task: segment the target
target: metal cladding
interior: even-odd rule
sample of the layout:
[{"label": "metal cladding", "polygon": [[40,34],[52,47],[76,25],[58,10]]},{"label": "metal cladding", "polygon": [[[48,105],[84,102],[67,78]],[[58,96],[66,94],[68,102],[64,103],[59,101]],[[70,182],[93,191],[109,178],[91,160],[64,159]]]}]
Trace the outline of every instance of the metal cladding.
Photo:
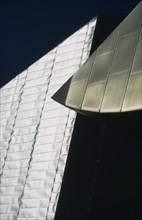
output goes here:
[{"label": "metal cladding", "polygon": [[1,177],[1,182],[0,189],[1,193],[0,212],[0,220],[9,220],[53,220],[54,218],[62,181],[65,166],[75,121],[76,113],[61,105],[53,101],[51,97],[60,86],[73,75],[86,60],[89,55],[94,31],[96,23],[96,17],[78,31],[56,47],[19,75],[7,84],[1,90]]},{"label": "metal cladding", "polygon": [[[64,103],[68,107],[78,111],[93,112],[121,112],[142,109],[142,1],[125,19],[110,35],[98,48],[91,56],[83,65],[74,75],[69,88],[66,92],[66,99]],[[55,101],[57,96],[58,92],[61,93],[60,89],[55,95]],[[57,100],[60,102],[60,99]]]}]

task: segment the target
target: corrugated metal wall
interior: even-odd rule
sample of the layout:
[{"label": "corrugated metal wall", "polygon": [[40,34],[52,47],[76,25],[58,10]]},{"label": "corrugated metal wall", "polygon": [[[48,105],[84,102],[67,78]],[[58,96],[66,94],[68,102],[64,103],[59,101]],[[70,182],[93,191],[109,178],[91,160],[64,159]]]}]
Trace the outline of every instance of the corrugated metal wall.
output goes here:
[{"label": "corrugated metal wall", "polygon": [[76,72],[89,56],[94,30],[96,23],[96,19],[94,19],[39,60],[7,84],[1,90],[1,178],[1,199],[0,216],[1,220],[49,220],[53,220],[55,213],[59,195],[67,157],[76,115],[74,112],[53,101],[51,97],[68,78],[75,72]]}]

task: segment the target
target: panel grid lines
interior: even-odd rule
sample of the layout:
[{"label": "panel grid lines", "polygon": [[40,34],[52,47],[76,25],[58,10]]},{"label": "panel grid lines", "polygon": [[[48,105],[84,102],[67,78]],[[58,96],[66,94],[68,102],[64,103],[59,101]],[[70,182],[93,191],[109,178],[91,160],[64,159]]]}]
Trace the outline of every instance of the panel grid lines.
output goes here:
[{"label": "panel grid lines", "polygon": [[[2,176],[2,194],[3,202],[2,206],[4,214],[0,216],[6,220],[15,219],[19,220],[30,219],[43,220],[54,219],[58,199],[65,166],[76,116],[73,112],[53,101],[51,97],[56,91],[73,73],[79,69],[80,65],[88,58],[94,29],[94,20],[89,23],[36,62],[23,72],[11,82],[1,89],[2,93],[3,122],[2,133],[4,142],[2,142],[3,154],[4,156],[7,143],[6,141],[13,125],[8,125],[15,116],[15,110],[17,112],[7,158]],[[38,200],[38,204],[32,201]],[[20,93],[20,103],[18,98]],[[13,203],[15,206],[13,210]]]},{"label": "panel grid lines", "polygon": [[134,59],[134,58],[136,55],[136,50],[138,46],[140,36],[141,32],[141,28],[135,33],[138,33],[137,40],[137,42],[134,49],[135,49],[135,51],[133,55],[133,60],[132,58],[133,62],[131,62],[131,65],[129,71],[129,77],[127,81],[127,83],[125,87],[125,90],[123,95],[123,99],[121,104],[120,111],[122,111],[124,102],[125,101],[126,93],[130,80],[131,73],[133,65]]},{"label": "panel grid lines", "polygon": [[[114,50],[112,59],[109,70],[111,71],[113,62],[115,56],[116,50],[118,43],[119,37],[121,30],[122,26],[122,22],[119,26],[119,30],[117,36],[117,40],[116,41]],[[100,107],[99,111],[100,109],[100,112],[103,104],[103,102],[105,95],[105,93],[107,86],[110,75],[108,73],[107,77],[104,91],[101,101]]]},{"label": "panel grid lines", "polygon": [[[0,178],[3,174],[3,169],[4,169],[7,158],[8,151],[10,147],[10,144],[12,139],[13,129],[14,129],[17,117],[17,113],[20,105],[21,99],[21,98],[23,91],[24,86],[26,81],[26,76],[23,84],[21,87],[21,91],[19,95],[19,104],[18,102],[19,105],[17,106],[16,113],[14,118],[14,122],[11,130],[10,137],[9,141],[8,142],[7,151],[5,156],[4,163],[2,165],[0,176]],[[16,87],[15,88],[16,90]]]},{"label": "panel grid lines", "polygon": [[[37,126],[35,135],[33,144],[31,153],[31,157],[28,164],[28,168],[27,172],[26,179],[23,189],[23,191],[20,197],[20,201],[19,208],[17,212],[17,218],[18,218],[20,213],[20,209],[22,205],[22,199],[24,195],[25,185],[26,187],[26,182],[28,177],[28,173],[30,168],[30,165],[32,160],[32,156],[34,149],[34,145],[35,145],[38,132],[38,129],[40,125],[40,120]],[[47,86],[46,93],[47,95],[48,89],[48,85],[50,84],[51,74],[50,75],[48,78],[49,80]],[[42,109],[43,110],[45,102],[45,98],[44,100],[44,103]],[[53,61],[52,68],[53,70],[54,63]],[[40,117],[41,119],[42,116],[42,111]],[[51,72],[52,74],[52,71]]]}]

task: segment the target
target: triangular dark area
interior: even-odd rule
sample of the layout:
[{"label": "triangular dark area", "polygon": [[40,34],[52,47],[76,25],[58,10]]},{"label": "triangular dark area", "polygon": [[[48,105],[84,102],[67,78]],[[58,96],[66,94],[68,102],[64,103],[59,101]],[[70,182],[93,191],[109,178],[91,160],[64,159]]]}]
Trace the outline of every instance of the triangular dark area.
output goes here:
[{"label": "triangular dark area", "polygon": [[56,101],[63,105],[65,105],[65,103],[67,96],[69,88],[71,83],[72,77],[70,77],[69,80],[66,81],[64,85],[63,83],[63,85],[51,98]]},{"label": "triangular dark area", "polygon": [[112,32],[123,20],[126,16],[126,14],[119,14],[115,15],[116,14],[112,15],[98,15],[97,18],[97,23],[94,34],[92,45],[90,53],[90,56],[103,42]]}]

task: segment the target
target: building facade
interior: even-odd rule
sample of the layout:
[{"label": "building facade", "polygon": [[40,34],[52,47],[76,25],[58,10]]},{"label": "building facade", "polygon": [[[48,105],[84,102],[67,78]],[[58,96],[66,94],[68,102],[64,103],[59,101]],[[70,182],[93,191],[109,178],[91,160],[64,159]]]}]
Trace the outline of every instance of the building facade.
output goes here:
[{"label": "building facade", "polygon": [[1,220],[85,220],[124,219],[141,219],[142,215],[139,207],[141,203],[141,192],[140,187],[142,182],[141,167],[141,148],[140,121],[142,105],[142,53],[141,49],[142,43],[142,3],[140,3],[123,22],[121,16],[115,17],[96,17],[24,71],[11,81],[1,88],[1,183],[0,187],[1,193],[0,214]]},{"label": "building facade", "polygon": [[96,24],[96,18],[95,18],[35,63],[7,84],[1,90],[1,209],[1,220],[32,219],[49,220],[54,219],[55,212],[60,190],[72,134],[76,115],[76,113],[61,105],[52,100],[51,97],[59,88],[73,73],[77,71],[84,62],[89,57],[94,31]]}]

